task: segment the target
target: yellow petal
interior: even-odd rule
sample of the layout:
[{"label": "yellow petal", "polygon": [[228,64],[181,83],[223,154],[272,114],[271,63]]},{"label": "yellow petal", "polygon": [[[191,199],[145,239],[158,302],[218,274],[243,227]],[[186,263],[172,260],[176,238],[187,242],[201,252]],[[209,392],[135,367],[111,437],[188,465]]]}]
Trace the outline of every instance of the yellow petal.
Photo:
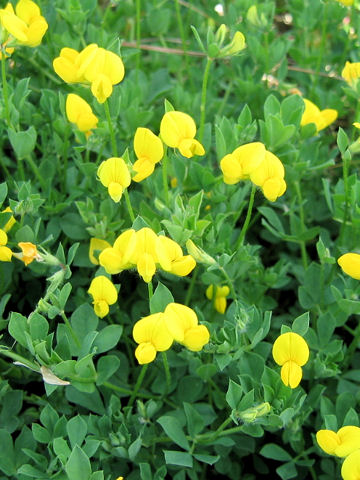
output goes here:
[{"label": "yellow petal", "polygon": [[358,480],[360,477],[360,449],[355,450],[355,451],[345,458],[341,470],[341,475],[344,480]]},{"label": "yellow petal", "polygon": [[199,155],[201,156],[205,154],[205,151],[203,146],[200,142],[195,139],[189,139],[187,138],[180,141],[178,147],[180,152],[183,156],[187,158],[191,158],[195,155]]},{"label": "yellow petal", "polygon": [[137,246],[137,236],[135,230],[129,229],[124,232],[118,237],[114,243],[114,249],[121,255],[124,266],[130,263],[136,264],[136,262],[131,262],[131,258],[133,255]]},{"label": "yellow petal", "polygon": [[23,262],[24,262],[26,266],[36,259],[38,255],[37,246],[30,242],[19,242],[18,245],[21,248],[22,252],[22,256],[21,258]]},{"label": "yellow petal", "polygon": [[222,314],[224,314],[226,310],[227,302],[225,297],[222,297],[220,296],[215,298],[215,302],[214,304],[216,311],[217,311]]},{"label": "yellow petal", "polygon": [[105,240],[96,238],[92,238],[90,239],[89,252],[89,258],[91,262],[95,265],[99,265],[99,263],[97,259],[94,255],[95,250],[96,251],[101,252],[106,248],[111,248],[111,245]]},{"label": "yellow petal", "polygon": [[143,180],[152,174],[155,168],[155,164],[147,159],[148,158],[142,158],[138,160],[133,164],[133,170],[138,173],[132,178],[133,181],[138,182],[142,181]]},{"label": "yellow petal", "polygon": [[134,138],[134,148],[137,158],[141,158],[143,157],[154,164],[158,162],[162,159],[164,153],[162,141],[150,130],[146,128],[137,128]]},{"label": "yellow petal", "polygon": [[[16,222],[16,221],[13,215],[10,218],[5,225],[4,225],[2,229],[4,232],[8,232]],[[8,207],[1,211],[3,212],[0,213],[8,213],[6,212],[12,213],[12,211],[10,207]],[[1,240],[1,228],[0,230],[0,245],[2,245],[3,244]],[[5,245],[7,242],[6,240]]]},{"label": "yellow petal", "polygon": [[147,364],[151,362],[155,359],[157,351],[156,350],[154,346],[150,343],[142,343],[140,344],[139,344],[135,351],[135,356],[138,361],[139,365]]},{"label": "yellow petal", "polygon": [[320,110],[314,103],[307,99],[303,98],[303,100],[305,107],[301,120],[300,125],[303,126],[310,123],[316,123],[316,121],[320,113]]},{"label": "yellow petal", "polygon": [[302,369],[298,364],[293,361],[289,360],[290,361],[285,362],[281,369],[281,378],[282,380],[285,385],[290,387],[291,388],[296,388],[299,384],[302,377]]},{"label": "yellow petal", "polygon": [[112,182],[120,184],[124,189],[128,187],[131,182],[131,178],[129,170],[125,162],[122,158],[116,157],[111,157],[101,163],[98,169],[97,174],[102,184],[107,188]]},{"label": "yellow petal", "polygon": [[174,339],[166,326],[164,315],[162,312],[144,317],[135,324],[133,330],[133,337],[136,343],[151,343],[157,351],[164,351],[170,348]]},{"label": "yellow petal", "polygon": [[265,181],[265,182],[262,186],[262,190],[264,195],[269,201],[274,202],[278,199],[277,198],[284,194],[286,190],[286,184],[283,178],[275,177],[274,177]]},{"label": "yellow petal", "polygon": [[36,47],[41,43],[42,39],[48,28],[48,25],[46,21],[43,17],[40,17],[34,21],[30,24],[26,33],[27,37],[27,41],[22,43],[27,46],[32,47]]},{"label": "yellow petal", "polygon": [[25,22],[20,19],[16,15],[8,13],[2,14],[2,24],[5,29],[14,37],[21,42],[25,42],[28,40],[27,33],[28,28]]},{"label": "yellow petal", "polygon": [[99,254],[99,262],[101,266],[103,266],[108,274],[116,274],[121,272],[125,268],[125,264],[123,260],[123,256],[114,248],[106,248]]},{"label": "yellow petal", "polygon": [[121,58],[116,54],[110,51],[106,50],[105,57],[105,61],[103,71],[104,75],[106,75],[109,79],[113,86],[119,83],[123,80],[125,72],[124,66]]},{"label": "yellow petal", "polygon": [[325,109],[320,112],[320,120],[318,123],[318,129],[319,131],[325,128],[335,121],[337,119],[338,113],[335,109]]},{"label": "yellow petal", "polygon": [[206,290],[206,297],[210,300],[212,300],[213,296],[214,289],[214,285],[210,284]]},{"label": "yellow petal", "polygon": [[17,4],[15,8],[16,14],[19,18],[29,25],[32,22],[38,17],[42,15],[40,9],[33,1],[29,0],[20,0]]},{"label": "yellow petal", "polygon": [[185,333],[183,341],[183,345],[187,348],[192,351],[200,351],[204,345],[208,343],[210,336],[209,332],[206,326],[202,325],[198,325],[188,330]]},{"label": "yellow petal", "polygon": [[116,182],[110,182],[108,186],[108,192],[110,196],[115,203],[118,203],[120,200],[122,196],[124,190],[121,184],[120,184]]},{"label": "yellow petal", "polygon": [[198,325],[198,319],[196,313],[190,308],[184,305],[177,303],[169,303],[165,309],[164,313],[165,317],[165,321],[168,329],[171,333],[176,341],[180,342],[184,341],[186,331],[191,329]]},{"label": "yellow petal", "polygon": [[224,156],[220,162],[220,167],[224,176],[224,182],[230,185],[238,183],[242,179],[246,177],[243,174],[241,163],[238,160],[235,155],[231,154],[226,154],[228,155]]},{"label": "yellow petal", "polygon": [[108,303],[104,300],[97,300],[99,301],[94,301],[94,311],[96,315],[100,318],[102,318],[108,314],[109,312],[109,307]]},{"label": "yellow petal", "polygon": [[3,230],[5,229],[0,229],[0,246],[5,245],[6,245],[8,241],[8,237],[5,231]]},{"label": "yellow petal", "polygon": [[301,336],[296,333],[292,332],[288,332],[281,335],[275,340],[272,351],[273,357],[275,362],[279,365],[284,365],[286,361],[290,361],[296,362],[300,366],[304,365],[308,361],[309,355],[309,349],[307,344],[305,340]]},{"label": "yellow petal", "polygon": [[258,168],[265,158],[266,150],[264,144],[260,142],[251,142],[243,145],[234,150],[233,153],[237,161],[241,166],[241,169],[243,178],[248,178],[251,173]]},{"label": "yellow petal", "polygon": [[6,262],[10,262],[12,257],[12,253],[11,249],[5,246],[0,246],[0,261]]},{"label": "yellow petal", "polygon": [[78,81],[77,73],[77,69],[72,61],[67,58],[59,56],[59,57],[55,58],[53,62],[53,66],[54,70],[59,77],[67,83],[74,83]]},{"label": "yellow petal", "polygon": [[285,172],[284,167],[282,163],[279,158],[270,152],[266,150],[265,156],[263,160],[257,168],[250,173],[250,178],[253,183],[258,186],[264,186],[265,182],[273,178],[284,178]]},{"label": "yellow petal", "polygon": [[99,103],[104,103],[108,97],[110,97],[112,93],[113,88],[110,79],[106,75],[100,74],[99,73],[91,84],[91,89],[92,93],[95,97]]},{"label": "yellow petal", "polygon": [[106,277],[102,275],[95,277],[92,281],[88,290],[88,292],[93,298],[94,302],[98,302],[102,300],[106,302],[107,304],[111,305],[116,303],[118,296],[117,291],[113,283]]},{"label": "yellow petal", "polygon": [[350,454],[354,451],[360,448],[360,428],[356,426],[344,426],[338,430],[337,435],[340,441],[340,445],[335,449],[335,454],[340,457],[344,457]]},{"label": "yellow petal", "polygon": [[245,48],[245,36],[239,31],[237,31],[234,36],[229,46],[229,49],[226,49],[226,54],[229,55],[233,55],[239,52]]},{"label": "yellow petal", "polygon": [[170,272],[174,274],[175,275],[182,276],[186,276],[195,268],[196,264],[195,260],[194,259],[191,255],[185,255],[187,256],[182,256],[182,257],[173,261],[172,263]]},{"label": "yellow petal", "polygon": [[147,253],[143,253],[139,258],[137,262],[137,269],[139,274],[143,279],[146,283],[149,283],[154,275],[156,271],[155,261],[153,256]]},{"label": "yellow petal", "polygon": [[360,254],[354,253],[349,253],[342,255],[337,261],[341,268],[342,268],[343,272],[355,279],[360,280]]},{"label": "yellow petal", "polygon": [[316,439],[318,444],[322,450],[331,455],[334,455],[335,453],[336,448],[340,445],[340,440],[336,432],[335,432],[331,430],[327,430],[323,429],[324,430],[319,430],[316,434]]},{"label": "yellow petal", "polygon": [[360,77],[360,62],[358,62],[352,63],[347,61],[341,74],[342,76],[350,85]]},{"label": "yellow petal", "polygon": [[177,111],[172,111],[165,113],[161,121],[160,128],[160,135],[164,143],[170,147],[177,148],[182,140],[194,138],[196,133],[196,125],[194,121],[191,116],[185,113]]}]

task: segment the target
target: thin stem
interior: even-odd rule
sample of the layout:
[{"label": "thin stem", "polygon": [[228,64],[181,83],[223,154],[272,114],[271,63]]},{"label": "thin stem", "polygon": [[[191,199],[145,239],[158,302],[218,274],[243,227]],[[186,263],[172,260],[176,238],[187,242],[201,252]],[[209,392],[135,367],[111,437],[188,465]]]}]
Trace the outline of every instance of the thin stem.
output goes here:
[{"label": "thin stem", "polygon": [[[36,164],[33,160],[30,155],[29,155],[25,157],[25,158],[27,162],[30,166],[35,176],[38,180],[40,184],[43,191],[46,189],[46,184]],[[20,166],[20,160],[19,162],[19,168]]]},{"label": "thin stem", "polygon": [[[226,271],[223,267],[218,264],[218,268],[222,273],[229,287],[231,295],[235,302],[237,302],[237,298],[232,280],[231,279]],[[210,379],[209,380],[210,382]]]},{"label": "thin stem", "polygon": [[252,189],[250,195],[250,196],[247,213],[244,224],[241,231],[235,247],[236,250],[240,248],[243,245],[247,231],[251,218],[251,217],[254,201],[256,190],[256,186],[252,184]]},{"label": "thin stem", "polygon": [[349,168],[349,164],[350,162],[345,154],[343,157],[343,180],[344,184],[345,204],[344,208],[343,221],[340,230],[338,242],[339,245],[341,245],[345,231],[348,214],[349,208],[349,187],[348,182]]},{"label": "thin stem", "polygon": [[130,217],[131,221],[134,222],[135,220],[135,216],[133,211],[129,194],[127,189],[124,190],[124,195],[127,207]]},{"label": "thin stem", "polygon": [[[300,182],[295,180],[294,184],[299,204],[299,213],[301,228],[301,232],[305,232],[306,228],[305,223],[305,218],[303,206],[303,200],[302,196]],[[306,248],[306,244],[304,240],[300,240],[299,243],[301,251],[302,261],[304,269],[306,270],[308,266],[308,261]]]},{"label": "thin stem", "polygon": [[201,102],[200,111],[200,118],[199,137],[199,141],[202,142],[203,138],[205,122],[206,114],[206,105],[207,87],[209,74],[211,65],[213,60],[209,57],[207,57],[207,61],[204,72],[202,86]]},{"label": "thin stem", "polygon": [[168,361],[166,352],[162,351],[164,352],[161,352],[162,356],[165,373],[166,381],[166,388],[165,395],[170,391],[171,383],[171,375]]},{"label": "thin stem", "polygon": [[168,161],[167,152],[165,152],[162,161],[162,176],[163,182],[164,198],[166,206],[168,206],[169,202],[169,196],[168,177]]},{"label": "thin stem", "polygon": [[148,286],[148,290],[149,304],[153,296],[153,288],[152,281],[151,281],[147,284]]},{"label": "thin stem", "polygon": [[188,306],[190,302],[195,285],[198,274],[199,269],[195,269],[192,275],[189,287],[186,294],[185,301],[185,305]]},{"label": "thin stem", "polygon": [[139,50],[139,51],[136,58],[136,68],[138,73],[140,66],[141,51],[140,49],[141,39],[141,23],[140,25],[141,17],[141,0],[136,0],[136,46]]},{"label": "thin stem", "polygon": [[3,93],[4,102],[5,116],[6,122],[8,126],[8,127],[12,127],[11,122],[9,106],[9,99],[8,86],[6,76],[6,63],[5,48],[1,48],[1,61],[2,79],[3,89],[2,87]]},{"label": "thin stem", "polygon": [[69,321],[64,311],[63,312],[62,310],[60,314],[71,335],[77,346],[79,348],[81,347],[81,343],[78,338]]},{"label": "thin stem", "polygon": [[112,150],[114,157],[118,156],[117,150],[117,146],[113,126],[111,119],[110,111],[108,101],[107,99],[104,103],[105,112],[108,124],[111,141],[112,146]]},{"label": "thin stem", "polygon": [[132,394],[129,401],[128,406],[132,406],[136,398],[138,392],[140,388],[144,378],[149,364],[144,364],[142,367],[141,371],[136,383]]}]

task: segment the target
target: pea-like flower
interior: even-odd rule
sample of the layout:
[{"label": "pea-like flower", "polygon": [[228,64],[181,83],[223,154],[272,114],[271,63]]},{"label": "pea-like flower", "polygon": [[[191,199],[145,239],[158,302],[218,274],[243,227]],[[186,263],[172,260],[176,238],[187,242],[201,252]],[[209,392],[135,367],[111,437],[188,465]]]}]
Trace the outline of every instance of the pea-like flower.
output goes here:
[{"label": "pea-like flower", "polygon": [[99,264],[104,267],[107,273],[111,274],[115,274],[119,273],[123,270],[131,267],[132,263],[130,260],[134,252],[137,245],[137,239],[135,230],[129,229],[122,233],[115,241],[113,247],[104,248],[99,256]]},{"label": "pea-like flower", "polygon": [[350,86],[354,86],[354,85],[360,77],[360,62],[356,62],[352,63],[353,62],[346,61],[345,65],[342,71],[341,75],[344,79]]},{"label": "pea-like flower", "polygon": [[254,142],[252,143],[245,144],[237,148],[231,153],[222,158],[220,162],[220,167],[224,176],[224,182],[227,184],[235,184],[242,180],[250,178],[250,174],[261,164],[265,157],[266,150],[264,145],[260,142]]},{"label": "pea-like flower", "polygon": [[285,173],[284,167],[279,158],[269,151],[266,151],[265,157],[258,167],[250,173],[250,180],[257,186],[261,187],[264,195],[268,200],[273,202],[277,200],[277,198],[283,195],[286,190],[286,183],[284,179]]},{"label": "pea-like flower", "polygon": [[[4,232],[8,232],[13,226],[16,222],[16,221],[13,215],[11,215],[11,216],[4,226],[3,225],[2,229]],[[12,211],[10,207],[6,207],[5,209],[0,212],[2,213],[12,213]]]},{"label": "pea-like flower", "polygon": [[98,122],[98,118],[94,115],[92,110],[89,104],[83,99],[79,96],[75,94],[68,94],[66,101],[66,114],[68,119],[71,123],[75,123],[80,131],[85,133],[87,137],[91,134],[91,129],[96,128]]},{"label": "pea-like flower", "polygon": [[[89,261],[95,265],[99,265],[99,262],[97,258],[102,251],[107,248],[112,248],[110,244],[105,240],[94,237],[90,239],[89,252]],[[98,252],[96,257],[95,252]]]},{"label": "pea-like flower", "polygon": [[162,118],[160,126],[160,137],[167,146],[174,148],[178,148],[181,154],[189,159],[195,155],[204,155],[205,152],[204,148],[200,142],[194,138],[196,134],[196,126],[195,122],[190,115],[179,111],[168,111]]},{"label": "pea-like flower", "polygon": [[88,292],[93,298],[94,310],[96,315],[101,318],[105,317],[109,312],[109,305],[113,305],[117,302],[118,294],[116,289],[112,282],[106,277],[101,275],[94,278],[91,283]]},{"label": "pea-like flower", "polygon": [[195,268],[196,262],[191,255],[185,255],[184,257],[181,247],[175,241],[162,235],[159,235],[156,240],[156,251],[158,262],[163,270],[179,276],[186,276]]},{"label": "pea-like flower", "polygon": [[335,109],[327,109],[321,110],[313,103],[310,100],[303,98],[305,109],[302,116],[300,124],[304,126],[311,123],[315,124],[317,132],[318,132],[324,129],[336,120],[338,113]]},{"label": "pea-like flower", "polygon": [[24,262],[25,266],[29,265],[29,264],[35,260],[37,261],[41,261],[43,260],[37,249],[36,245],[30,242],[19,242],[18,245],[22,251],[21,253],[17,253],[13,252],[13,256],[20,260]]},{"label": "pea-like flower", "polygon": [[2,27],[15,39],[11,42],[21,45],[32,47],[36,47],[41,43],[42,39],[48,28],[48,24],[43,16],[41,16],[40,8],[31,0],[21,0],[16,4],[15,11],[9,2],[6,7],[0,11],[0,19]]},{"label": "pea-like flower", "polygon": [[281,370],[281,378],[284,384],[292,388],[296,388],[299,384],[302,377],[302,366],[308,361],[309,355],[309,349],[307,343],[299,334],[292,332],[288,332],[279,336],[274,343],[272,353],[275,362],[282,367]]},{"label": "pea-like flower", "polygon": [[125,162],[122,158],[116,157],[112,157],[102,162],[97,170],[97,174],[101,182],[104,186],[108,188],[108,192],[110,196],[115,203],[119,202],[125,189],[129,186],[131,182],[131,178],[129,170]]},{"label": "pea-like flower", "polygon": [[360,480],[360,449],[357,449],[345,458],[341,469],[341,473],[343,480]]},{"label": "pea-like flower", "polygon": [[355,279],[360,280],[360,254],[354,253],[347,253],[339,257],[337,261],[341,268],[342,268],[343,272]]},{"label": "pea-like flower", "polygon": [[[214,302],[214,306],[217,312],[224,314],[226,310],[227,302],[226,297],[229,295],[230,291],[229,287],[225,285],[226,286],[209,285],[209,286],[206,291],[206,296],[209,300],[213,300]],[[215,299],[214,296],[214,289],[215,291]]]},{"label": "pea-like flower", "polygon": [[114,53],[104,49],[95,44],[90,44],[80,52],[71,48],[64,47],[60,52],[60,56],[54,59],[53,63],[53,67],[56,73],[67,83],[81,83],[90,84],[92,93],[100,103],[104,103],[108,97],[112,94],[113,86],[119,83],[123,80],[125,72],[124,66],[120,57]]},{"label": "pea-like flower", "polygon": [[130,259],[131,263],[137,268],[139,274],[147,284],[150,282],[156,271],[156,264],[158,263],[158,259],[156,251],[156,246],[157,236],[154,231],[147,227],[145,227],[136,232],[136,247]]},{"label": "pea-like flower", "polygon": [[356,426],[344,426],[336,432],[324,429],[320,430],[316,433],[316,439],[318,444],[322,450],[331,455],[335,455],[339,457],[345,457],[360,448],[360,428]]},{"label": "pea-like flower", "polygon": [[136,131],[134,139],[134,148],[137,159],[133,166],[133,170],[137,173],[133,178],[134,181],[139,182],[143,180],[152,174],[156,165],[163,157],[164,153],[163,144],[159,137],[148,129],[139,127]]},{"label": "pea-like flower", "polygon": [[2,229],[0,229],[0,261],[5,262],[10,262],[12,257],[13,252],[12,252],[10,248],[6,246],[8,239],[6,232]]},{"label": "pea-like flower", "polygon": [[133,337],[138,346],[136,349],[135,354],[139,364],[146,364],[151,362],[155,359],[157,352],[167,351],[171,346],[173,342],[173,337],[167,327],[164,313],[160,312],[155,314],[150,315],[141,319],[134,325],[133,332]]},{"label": "pea-like flower", "polygon": [[190,308],[184,305],[177,303],[169,303],[164,312],[166,325],[168,329],[173,336],[174,340],[180,343],[190,350],[193,351],[200,351],[204,345],[208,343],[210,336],[209,332],[206,326],[198,324],[198,319],[196,313]]}]

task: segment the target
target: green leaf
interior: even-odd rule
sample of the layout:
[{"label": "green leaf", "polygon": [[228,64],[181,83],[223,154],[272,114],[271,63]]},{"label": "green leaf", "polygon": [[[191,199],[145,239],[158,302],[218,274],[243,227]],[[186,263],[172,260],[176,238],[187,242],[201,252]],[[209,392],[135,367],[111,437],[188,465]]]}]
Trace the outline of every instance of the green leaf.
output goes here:
[{"label": "green leaf", "polygon": [[162,427],[166,434],[178,445],[185,450],[189,450],[190,447],[185,435],[179,422],[175,417],[171,416],[165,416],[160,417],[157,421]]},{"label": "green leaf", "polygon": [[232,380],[230,378],[228,388],[226,395],[226,400],[229,405],[232,409],[237,409],[243,394],[243,390],[241,386]]},{"label": "green leaf", "polygon": [[30,128],[25,131],[21,131],[17,132],[11,129],[8,129],[8,134],[10,142],[13,148],[18,159],[23,159],[27,156],[34,150],[36,142],[37,134],[35,129],[32,125]]},{"label": "green leaf", "polygon": [[218,455],[214,456],[214,455],[203,454],[197,453],[199,454],[194,454],[194,458],[201,462],[211,465],[212,465],[218,461],[221,457]]},{"label": "green leaf", "polygon": [[12,312],[10,318],[8,329],[11,336],[20,344],[24,347],[27,348],[28,345],[27,340],[25,333],[30,331],[28,329],[27,318],[20,314],[16,312]]},{"label": "green leaf", "polygon": [[29,323],[30,333],[32,340],[42,340],[46,339],[47,333],[48,335],[49,325],[47,321],[43,316],[38,313],[32,313],[29,317]]},{"label": "green leaf", "polygon": [[141,437],[139,437],[129,446],[128,451],[129,458],[132,462],[133,461],[140,450],[142,445],[142,441]]},{"label": "green leaf", "polygon": [[71,446],[73,449],[75,445],[81,446],[85,438],[87,431],[87,424],[83,418],[79,414],[69,420],[66,426],[67,433],[70,441]]},{"label": "green leaf", "polygon": [[96,369],[97,371],[97,382],[96,380],[97,385],[101,385],[113,375],[118,369],[120,365],[120,360],[117,356],[113,355],[106,355],[108,356],[103,356],[98,360]]},{"label": "green leaf", "polygon": [[275,115],[279,113],[280,111],[280,103],[277,99],[273,94],[270,94],[266,99],[264,105],[264,115],[265,121],[267,120],[270,115]]},{"label": "green leaf", "polygon": [[165,285],[159,282],[152,297],[150,301],[150,310],[151,314],[157,313],[159,312],[163,312],[168,304],[174,302],[174,299],[170,291]]},{"label": "green leaf", "polygon": [[349,144],[349,140],[347,135],[344,130],[340,127],[339,126],[337,137],[337,144],[342,155],[343,155],[345,151]]},{"label": "green leaf", "polygon": [[186,467],[192,468],[193,466],[193,460],[192,456],[188,453],[184,452],[174,451],[165,450],[162,452],[164,452],[166,464],[183,466]]},{"label": "green leaf", "polygon": [[68,476],[69,480],[89,480],[91,473],[91,468],[89,459],[80,447],[76,445],[71,454],[65,466],[65,470]]},{"label": "green leaf", "polygon": [[6,182],[4,182],[0,184],[0,207],[1,207],[6,197],[8,192],[8,188]]},{"label": "green leaf", "polygon": [[107,351],[111,349],[116,346],[121,336],[123,329],[123,325],[109,325],[100,331],[96,337],[93,343],[93,347],[97,347],[96,353],[102,353]]},{"label": "green leaf", "polygon": [[292,324],[292,331],[302,336],[304,336],[308,330],[309,326],[309,321],[310,317],[309,316],[309,312],[305,312],[305,313],[301,315],[294,320]]},{"label": "green leaf", "polygon": [[271,443],[269,443],[262,447],[259,454],[267,458],[280,461],[288,461],[292,460],[292,458],[287,451],[286,451],[281,447],[275,444]]},{"label": "green leaf", "polygon": [[0,453],[0,470],[6,475],[12,476],[16,474],[15,462],[15,458],[12,438],[9,432],[4,429],[0,429],[0,442],[1,446]]},{"label": "green leaf", "polygon": [[281,477],[282,480],[287,480],[289,479],[298,477],[298,473],[296,467],[293,462],[289,462],[282,465],[276,469],[277,474]]},{"label": "green leaf", "polygon": [[184,402],[184,404],[183,404],[187,422],[187,427],[189,435],[193,438],[203,430],[205,426],[205,422],[204,422],[202,417],[194,407],[193,407],[188,403]]}]

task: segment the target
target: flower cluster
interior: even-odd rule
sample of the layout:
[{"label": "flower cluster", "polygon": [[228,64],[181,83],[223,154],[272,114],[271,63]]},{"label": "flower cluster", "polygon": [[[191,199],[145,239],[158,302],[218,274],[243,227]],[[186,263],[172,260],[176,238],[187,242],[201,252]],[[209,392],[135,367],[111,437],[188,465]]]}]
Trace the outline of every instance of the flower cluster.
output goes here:
[{"label": "flower cluster", "polygon": [[[35,3],[30,0],[20,0],[17,4],[14,11],[13,7],[9,2],[4,9],[0,9],[0,23],[3,30],[5,30],[5,38],[3,37],[3,43],[14,45],[20,45],[32,47],[36,47],[41,43],[42,39],[48,28],[48,25],[45,19],[41,14],[40,9]],[[12,52],[10,48],[8,48],[6,53],[11,54]]]},{"label": "flower cluster", "polygon": [[281,366],[281,378],[284,384],[292,388],[296,388],[300,383],[302,376],[302,366],[308,361],[309,355],[309,349],[307,343],[299,334],[292,332],[288,332],[279,336],[273,344],[272,354],[276,363]]},{"label": "flower cluster", "polygon": [[285,171],[283,164],[277,156],[266,150],[265,146],[260,142],[253,142],[241,146],[237,148],[231,153],[221,159],[220,166],[224,176],[224,182],[228,184],[235,184],[242,180],[250,179],[254,184],[262,189],[264,195],[268,200],[273,202],[285,193],[286,189],[286,183],[284,179]]},{"label": "flower cluster", "polygon": [[53,67],[56,73],[67,83],[77,83],[90,84],[92,93],[99,103],[104,103],[108,97],[112,94],[113,86],[119,83],[123,80],[125,72],[124,66],[122,60],[117,54],[100,47],[96,44],[90,44],[80,52],[71,48],[66,47],[61,50],[60,56],[54,59],[53,63]]},{"label": "flower cluster", "polygon": [[321,449],[328,454],[340,457],[345,457],[341,470],[341,475],[344,480],[357,480],[360,476],[360,428],[356,426],[344,426],[336,432],[324,429],[317,432],[316,437],[317,442]]},{"label": "flower cluster", "polygon": [[155,359],[157,352],[167,351],[175,341],[183,345],[191,351],[200,351],[209,340],[210,336],[207,327],[203,325],[199,325],[196,313],[190,308],[184,305],[176,303],[169,303],[163,312],[156,313],[142,318],[134,325],[133,332],[133,337],[138,346],[136,349],[135,354],[139,364],[146,364],[151,362]]},{"label": "flower cluster", "polygon": [[313,123],[316,127],[316,131],[318,132],[324,129],[336,120],[338,113],[335,109],[327,109],[321,110],[313,103],[310,100],[303,98],[305,109],[302,116],[300,124],[303,126]]}]

